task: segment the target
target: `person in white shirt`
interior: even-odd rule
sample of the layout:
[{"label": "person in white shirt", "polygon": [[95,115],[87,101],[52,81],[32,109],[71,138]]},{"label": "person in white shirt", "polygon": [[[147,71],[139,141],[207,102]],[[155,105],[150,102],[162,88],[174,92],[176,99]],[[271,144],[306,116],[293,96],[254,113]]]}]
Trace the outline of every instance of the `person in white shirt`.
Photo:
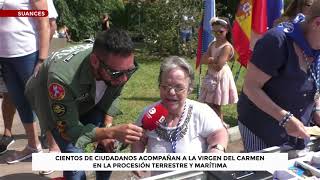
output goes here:
[{"label": "person in white shirt", "polygon": [[[147,107],[141,114],[137,121],[137,125],[143,127],[143,117],[151,108],[160,103],[168,110],[168,114],[163,122],[160,122],[155,130],[145,130],[145,138],[133,144],[132,143],[131,152],[136,153],[143,153],[146,147],[148,153],[202,153],[206,152],[215,153],[222,153],[224,152],[228,142],[228,134],[222,123],[222,121],[212,109],[208,105],[188,99],[187,97],[192,91],[194,79],[194,75],[192,67],[183,58],[176,56],[171,56],[163,61],[160,68],[159,80],[160,94],[161,100]],[[133,172],[139,176],[143,175],[140,172]],[[151,172],[151,175],[155,175],[160,172]]]},{"label": "person in white shirt", "polygon": [[[28,139],[28,143],[25,149],[15,153],[7,158],[7,163],[16,163],[31,157],[32,153],[41,152],[42,150],[38,137],[36,127],[35,120],[30,106],[24,95],[25,83],[32,74],[36,76],[39,68],[43,62],[48,56],[50,33],[48,17],[35,18],[29,17],[9,17],[9,18],[0,18],[0,41],[2,42],[0,46],[0,61],[5,82],[8,89],[8,93],[13,102],[14,105],[6,106],[6,95],[5,97],[3,107],[7,107],[5,110],[4,116],[5,132],[0,142],[0,149],[4,153],[7,149],[8,145],[14,141],[11,132],[14,110],[15,105],[16,106],[26,131]],[[4,1],[2,5],[2,9],[9,10],[21,9],[24,10],[47,10],[48,8],[47,1],[43,0],[19,0],[17,1]]]}]

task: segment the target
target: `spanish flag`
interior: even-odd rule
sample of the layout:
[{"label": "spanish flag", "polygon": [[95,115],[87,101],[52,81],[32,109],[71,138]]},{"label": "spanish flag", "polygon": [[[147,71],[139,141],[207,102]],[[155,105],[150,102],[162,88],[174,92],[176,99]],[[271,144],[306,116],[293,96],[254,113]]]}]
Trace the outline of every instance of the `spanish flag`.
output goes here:
[{"label": "spanish flag", "polygon": [[236,58],[242,66],[246,67],[251,57],[253,48],[257,40],[266,32],[268,28],[269,23],[270,29],[274,20],[281,16],[281,12],[283,9],[283,0],[268,0],[273,2],[272,3],[265,0],[241,0],[236,13],[236,17],[234,22],[232,31],[234,44],[233,44],[236,51]]}]

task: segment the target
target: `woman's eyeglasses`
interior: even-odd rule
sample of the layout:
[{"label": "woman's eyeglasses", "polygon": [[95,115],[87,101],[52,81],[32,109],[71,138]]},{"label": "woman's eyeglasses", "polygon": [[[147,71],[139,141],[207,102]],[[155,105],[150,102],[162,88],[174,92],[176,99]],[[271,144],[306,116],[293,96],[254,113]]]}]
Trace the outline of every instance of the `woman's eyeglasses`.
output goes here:
[{"label": "woman's eyeglasses", "polygon": [[118,71],[116,70],[112,70],[114,69],[109,68],[109,66],[103,62],[103,60],[96,55],[96,56],[98,59],[100,63],[100,64],[102,67],[108,74],[112,79],[116,79],[124,75],[125,75],[129,78],[131,77],[134,72],[138,69],[138,66],[136,62],[134,62],[135,67],[131,69]]},{"label": "woman's eyeglasses", "polygon": [[185,92],[183,91],[187,88],[176,86],[176,87],[163,84],[160,84],[160,88],[161,88],[168,92],[172,89],[173,89],[176,94],[181,94],[179,93]]}]

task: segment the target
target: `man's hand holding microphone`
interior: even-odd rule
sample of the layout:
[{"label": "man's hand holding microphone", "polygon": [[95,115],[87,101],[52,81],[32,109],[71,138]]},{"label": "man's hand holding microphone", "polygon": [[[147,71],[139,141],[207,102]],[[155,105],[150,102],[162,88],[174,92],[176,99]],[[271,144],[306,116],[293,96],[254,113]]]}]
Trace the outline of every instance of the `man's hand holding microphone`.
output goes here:
[{"label": "man's hand holding microphone", "polygon": [[[166,116],[168,115],[168,111],[160,102],[153,107],[151,108],[143,115],[141,128],[139,126],[132,124],[128,124],[120,125],[108,128],[111,131],[113,139],[106,139],[99,141],[99,144],[97,148],[102,148],[107,152],[111,152],[120,151],[126,148],[128,145],[140,140],[142,138],[144,130],[148,130],[151,131],[157,128],[159,124],[160,123],[165,120]],[[118,142],[120,141],[121,143]]]},{"label": "man's hand holding microphone", "polygon": [[113,127],[105,128],[97,128],[96,134],[96,138],[98,141],[97,151],[100,152],[106,152],[110,153],[115,151],[120,143],[120,142],[124,144],[131,144],[135,142],[140,140],[140,139],[143,135],[143,129],[140,127],[133,124],[125,124],[121,125],[118,125]]}]

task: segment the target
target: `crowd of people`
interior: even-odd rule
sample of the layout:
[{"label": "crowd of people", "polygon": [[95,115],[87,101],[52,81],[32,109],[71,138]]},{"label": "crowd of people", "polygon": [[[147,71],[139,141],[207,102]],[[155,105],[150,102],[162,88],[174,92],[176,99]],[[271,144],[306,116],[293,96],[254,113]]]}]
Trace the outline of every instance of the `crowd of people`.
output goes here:
[{"label": "crowd of people", "polygon": [[[58,15],[51,0],[19,0],[18,3],[6,0],[0,9],[49,10],[49,17],[33,18],[22,17],[0,18],[0,58],[1,72],[6,88],[0,88],[3,94],[2,109],[4,124],[4,132],[0,142],[0,155],[6,153],[9,146],[15,141],[11,131],[14,113],[16,108],[25,129],[28,142],[23,150],[12,153],[6,160],[8,164],[18,163],[31,157],[32,153],[42,152],[42,147],[38,136],[36,119],[39,120],[42,137],[46,137],[49,152],[82,153],[87,144],[96,143],[95,153],[113,153],[118,140],[124,144],[131,144],[131,153],[138,153],[224,153],[228,144],[228,124],[223,121],[222,106],[237,103],[239,129],[246,152],[254,152],[273,146],[289,145],[296,149],[304,148],[309,138],[305,126],[320,125],[320,0],[293,0],[285,13],[265,35],[257,41],[245,77],[243,88],[239,98],[231,70],[227,63],[233,58],[235,52],[232,44],[230,19],[223,17],[213,17],[210,22],[215,40],[211,42],[201,59],[201,63],[208,66],[206,74],[203,80],[199,100],[194,100],[187,98],[194,88],[194,72],[192,67],[184,58],[176,56],[167,57],[162,61],[158,78],[160,100],[146,107],[135,122],[113,126],[111,119],[121,113],[118,102],[121,92],[125,85],[140,67],[134,58],[134,48],[132,40],[126,31],[110,27],[110,15],[102,14],[101,29],[97,34],[93,44],[83,44],[59,50],[49,56],[49,48],[50,40],[57,28],[55,20]],[[153,108],[160,105],[166,110],[165,119],[152,129],[146,129],[144,116]],[[64,171],[63,176],[67,179],[86,179],[85,171]],[[96,171],[96,179],[110,179],[111,171]],[[67,26],[64,25],[58,32],[61,37],[69,38]],[[136,175],[141,178],[145,173],[136,171]],[[165,172],[151,172],[152,176]],[[44,171],[40,174],[49,174],[53,171]]]}]

